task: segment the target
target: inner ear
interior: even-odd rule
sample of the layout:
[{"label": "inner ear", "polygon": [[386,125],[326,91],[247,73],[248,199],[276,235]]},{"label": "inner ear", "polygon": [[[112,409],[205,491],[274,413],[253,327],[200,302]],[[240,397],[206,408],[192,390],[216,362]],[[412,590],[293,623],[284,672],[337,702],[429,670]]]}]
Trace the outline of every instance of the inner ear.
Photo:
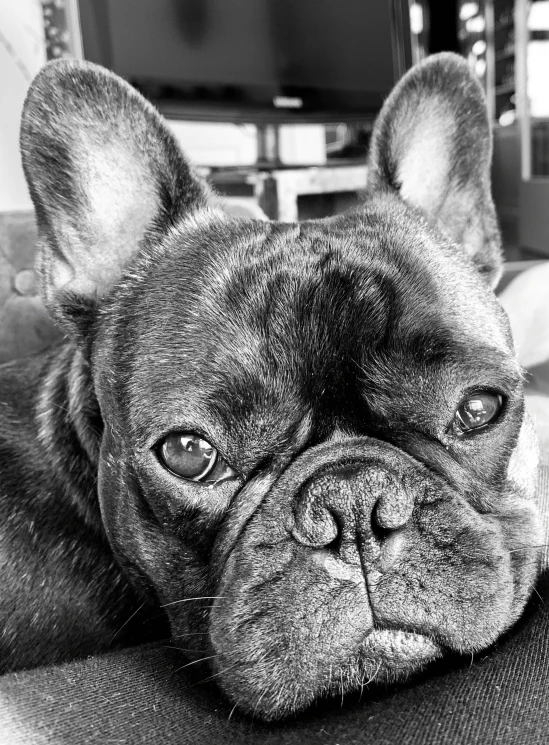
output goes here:
[{"label": "inner ear", "polygon": [[171,132],[156,110],[124,80],[96,65],[62,59],[46,65],[32,83],[24,107],[21,131],[21,146],[23,165],[37,217],[43,297],[54,316],[67,325],[67,299],[85,306],[107,295],[124,270],[148,241],[159,240],[183,215],[208,203],[208,188],[193,173]]},{"label": "inner ear", "polygon": [[498,282],[501,270],[501,243],[491,191],[491,176],[492,139],[483,90],[464,59],[451,53],[442,53],[428,58],[406,74],[387,99],[374,126],[369,159],[369,186],[375,189],[390,189],[396,192],[410,205],[420,210],[429,222],[465,251],[493,287]]}]

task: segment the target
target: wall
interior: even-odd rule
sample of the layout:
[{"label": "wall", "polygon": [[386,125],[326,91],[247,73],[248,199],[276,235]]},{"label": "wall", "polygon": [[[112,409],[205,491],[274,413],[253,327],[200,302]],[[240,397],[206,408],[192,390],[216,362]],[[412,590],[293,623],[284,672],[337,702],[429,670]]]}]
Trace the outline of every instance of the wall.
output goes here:
[{"label": "wall", "polygon": [[26,210],[32,208],[24,178],[19,155],[19,129],[22,107],[29,83],[46,59],[41,4],[39,0],[1,0],[0,5],[0,212]]}]

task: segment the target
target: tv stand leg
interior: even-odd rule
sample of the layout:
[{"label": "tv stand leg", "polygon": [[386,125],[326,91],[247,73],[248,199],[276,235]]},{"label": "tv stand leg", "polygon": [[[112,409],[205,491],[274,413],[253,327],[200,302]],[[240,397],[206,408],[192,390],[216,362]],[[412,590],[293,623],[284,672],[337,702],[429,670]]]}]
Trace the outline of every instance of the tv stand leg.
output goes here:
[{"label": "tv stand leg", "polygon": [[281,164],[279,148],[279,129],[278,125],[272,124],[258,124],[257,129],[258,153],[256,166],[259,168],[272,169],[279,167]]}]

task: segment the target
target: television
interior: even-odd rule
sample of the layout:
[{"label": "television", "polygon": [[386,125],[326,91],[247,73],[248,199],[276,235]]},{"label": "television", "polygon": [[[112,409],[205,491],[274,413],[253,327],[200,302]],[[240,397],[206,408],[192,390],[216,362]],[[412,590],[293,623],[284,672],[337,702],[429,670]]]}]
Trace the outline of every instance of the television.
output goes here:
[{"label": "television", "polygon": [[257,123],[340,122],[361,122],[369,120],[378,112],[385,96],[411,63],[411,43],[409,19],[409,0],[78,0],[83,57],[103,65],[128,80],[171,119]]}]

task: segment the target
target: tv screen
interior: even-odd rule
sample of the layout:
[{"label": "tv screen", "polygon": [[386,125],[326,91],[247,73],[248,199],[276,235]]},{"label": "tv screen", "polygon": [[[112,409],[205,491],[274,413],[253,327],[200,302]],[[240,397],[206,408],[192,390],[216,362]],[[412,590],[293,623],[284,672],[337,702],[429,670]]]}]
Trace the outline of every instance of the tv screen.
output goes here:
[{"label": "tv screen", "polygon": [[408,0],[78,0],[84,57],[107,67],[125,78],[155,103],[165,115],[175,118],[248,122],[364,120],[378,112],[383,99],[411,62]]}]

